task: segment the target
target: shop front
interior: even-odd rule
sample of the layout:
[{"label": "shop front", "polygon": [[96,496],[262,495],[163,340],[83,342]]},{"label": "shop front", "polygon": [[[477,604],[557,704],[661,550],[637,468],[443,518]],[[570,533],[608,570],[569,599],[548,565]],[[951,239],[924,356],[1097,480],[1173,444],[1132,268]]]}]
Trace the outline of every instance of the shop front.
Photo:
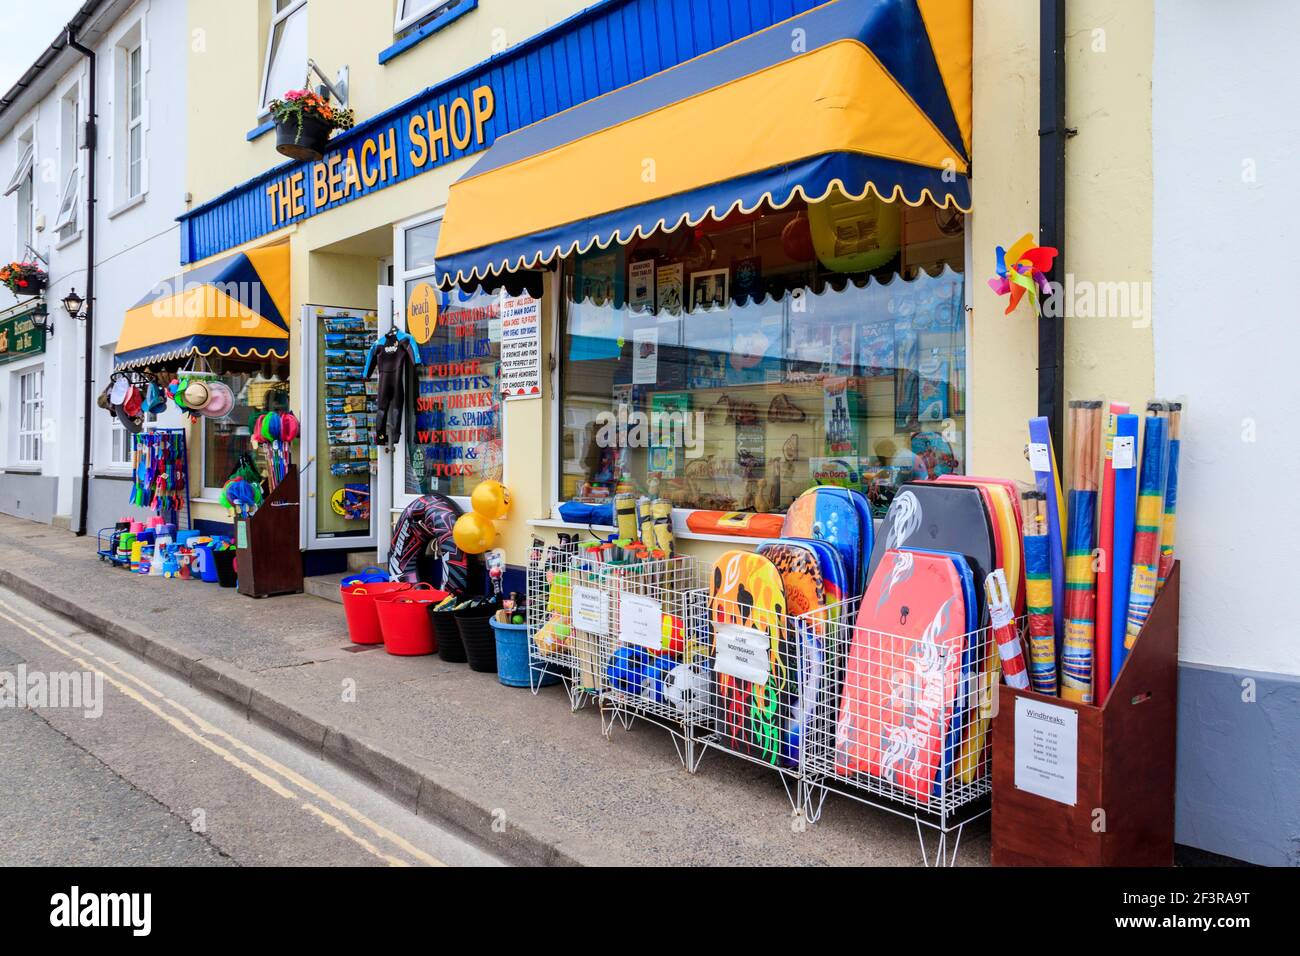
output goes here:
[{"label": "shop front", "polygon": [[940,28],[924,49],[894,45],[897,10],[883,17],[851,4],[831,4],[502,138],[452,187],[437,246],[437,276],[455,294],[544,278],[553,293],[544,351],[551,356],[544,435],[507,439],[507,455],[528,460],[527,483],[539,482],[544,513],[531,522],[537,531],[609,529],[618,493],[667,501],[682,548],[708,554],[724,543],[767,536],[796,497],[815,485],[836,484],[866,493],[880,516],[901,482],[964,471],[968,460],[966,419],[969,54]]}]

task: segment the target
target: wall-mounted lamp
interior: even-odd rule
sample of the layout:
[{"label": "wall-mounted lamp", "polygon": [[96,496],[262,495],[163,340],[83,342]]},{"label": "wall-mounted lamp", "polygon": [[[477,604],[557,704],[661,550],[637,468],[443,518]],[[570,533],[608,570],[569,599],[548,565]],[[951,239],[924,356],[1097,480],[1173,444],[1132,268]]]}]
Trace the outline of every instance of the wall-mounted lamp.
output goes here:
[{"label": "wall-mounted lamp", "polygon": [[62,300],[63,307],[68,316],[73,319],[85,319],[85,314],[84,310],[85,302],[83,297],[78,294],[74,287]]}]

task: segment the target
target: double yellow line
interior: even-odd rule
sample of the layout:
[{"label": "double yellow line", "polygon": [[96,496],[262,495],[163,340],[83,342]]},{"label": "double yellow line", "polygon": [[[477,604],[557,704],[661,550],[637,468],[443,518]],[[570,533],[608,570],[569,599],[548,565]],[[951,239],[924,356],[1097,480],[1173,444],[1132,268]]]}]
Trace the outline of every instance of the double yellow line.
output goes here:
[{"label": "double yellow line", "polygon": [[[0,617],[86,670],[101,676],[104,681],[176,730],[280,797],[299,804],[301,810],[313,816],[389,866],[429,865],[442,867],[446,864],[374,821],[353,806],[246,743],[216,727],[148,683],[0,599]],[[405,858],[383,848],[386,844],[390,849],[405,854]]]}]

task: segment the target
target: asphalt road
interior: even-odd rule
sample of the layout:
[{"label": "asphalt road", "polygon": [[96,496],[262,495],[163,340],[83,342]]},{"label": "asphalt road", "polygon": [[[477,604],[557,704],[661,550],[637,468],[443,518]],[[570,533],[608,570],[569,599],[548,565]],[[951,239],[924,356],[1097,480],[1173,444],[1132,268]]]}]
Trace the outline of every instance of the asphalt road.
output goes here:
[{"label": "asphalt road", "polygon": [[201,866],[276,865],[491,865],[500,862],[482,850],[420,817],[311,753],[251,723],[169,675],[7,591],[0,589],[0,706],[0,865]]}]

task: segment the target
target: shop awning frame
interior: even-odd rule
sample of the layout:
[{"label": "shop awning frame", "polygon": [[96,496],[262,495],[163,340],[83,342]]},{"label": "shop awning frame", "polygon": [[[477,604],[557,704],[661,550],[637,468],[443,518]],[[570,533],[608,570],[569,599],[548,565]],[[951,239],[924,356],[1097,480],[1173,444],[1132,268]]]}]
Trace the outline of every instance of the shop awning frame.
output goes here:
[{"label": "shop awning frame", "polygon": [[141,367],[199,356],[216,356],[258,360],[288,358],[290,293],[290,254],[287,242],[234,254],[160,282],[126,313],[115,351],[115,368]]},{"label": "shop awning frame", "polygon": [[610,245],[768,205],[780,209],[796,199],[819,202],[834,189],[856,199],[873,192],[885,200],[970,209],[969,171],[971,3],[967,0],[836,0],[501,138],[452,188],[437,250],[439,280],[444,286],[547,264],[560,257]]}]

